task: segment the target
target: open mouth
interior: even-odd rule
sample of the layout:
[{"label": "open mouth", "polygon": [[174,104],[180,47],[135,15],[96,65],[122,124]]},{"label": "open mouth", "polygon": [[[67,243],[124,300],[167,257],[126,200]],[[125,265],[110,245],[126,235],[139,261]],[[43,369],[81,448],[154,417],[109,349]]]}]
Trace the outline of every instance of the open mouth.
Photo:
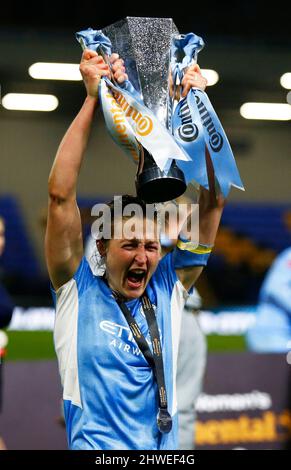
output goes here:
[{"label": "open mouth", "polygon": [[127,274],[127,280],[129,287],[136,288],[142,287],[141,286],[146,276],[146,272],[147,273],[145,270],[137,269],[130,269]]}]

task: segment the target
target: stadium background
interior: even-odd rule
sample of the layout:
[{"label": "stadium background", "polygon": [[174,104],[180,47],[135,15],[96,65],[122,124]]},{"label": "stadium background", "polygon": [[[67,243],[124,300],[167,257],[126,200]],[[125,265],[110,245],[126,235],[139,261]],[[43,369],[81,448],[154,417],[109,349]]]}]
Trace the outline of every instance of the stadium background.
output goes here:
[{"label": "stadium background", "polygon": [[[38,377],[40,381],[48,377],[57,383],[58,377],[54,370],[55,358],[50,326],[45,326],[41,316],[52,306],[43,255],[43,241],[47,194],[47,178],[59,141],[85,97],[83,83],[34,80],[28,74],[28,67],[36,61],[79,63],[81,50],[74,37],[76,31],[90,26],[100,28],[126,16],[171,16],[182,33],[192,31],[202,36],[206,44],[199,57],[199,66],[217,70],[221,79],[216,85],[208,88],[207,92],[223,124],[233,148],[246,190],[245,194],[233,188],[225,211],[214,254],[207,270],[198,284],[208,316],[204,316],[210,355],[210,368],[225,361],[248,356],[244,335],[255,311],[260,286],[267,270],[277,253],[290,245],[291,216],[290,151],[290,121],[244,120],[239,113],[240,106],[247,101],[286,103],[287,92],[279,83],[280,75],[291,70],[290,53],[289,12],[278,4],[268,11],[263,2],[220,2],[219,6],[202,5],[175,15],[171,9],[116,7],[112,15],[92,6],[89,16],[87,8],[72,2],[69,7],[55,2],[44,2],[40,11],[33,10],[27,3],[16,7],[6,4],[2,9],[0,21],[0,80],[2,97],[9,92],[54,93],[59,99],[59,107],[51,113],[9,111],[0,107],[0,135],[1,157],[0,184],[0,214],[5,217],[7,228],[7,247],[1,263],[5,283],[19,308],[15,328],[8,331],[9,345],[7,350],[4,407],[1,430],[10,448],[41,448],[54,445],[50,433],[63,432],[58,424],[49,426],[44,438],[39,440],[38,426],[44,428],[36,419],[34,430],[29,419],[36,410],[38,394],[23,403],[27,383]],[[109,199],[111,195],[134,191],[134,166],[110,140],[99,113],[80,178],[79,185],[80,204],[87,234],[90,223],[88,208],[100,200]],[[15,402],[24,411],[20,437],[16,433],[19,423],[15,414],[11,422],[11,415]],[[282,376],[290,374],[286,358],[281,356]],[[288,400],[285,396],[278,398],[283,414]],[[57,384],[51,393],[54,398],[59,393]],[[59,415],[59,402],[55,400],[55,415]],[[232,384],[240,382],[233,372]],[[25,429],[32,434],[24,439]],[[229,385],[229,393],[238,391]],[[286,430],[290,423],[285,414]],[[201,438],[202,445],[211,444]]]}]

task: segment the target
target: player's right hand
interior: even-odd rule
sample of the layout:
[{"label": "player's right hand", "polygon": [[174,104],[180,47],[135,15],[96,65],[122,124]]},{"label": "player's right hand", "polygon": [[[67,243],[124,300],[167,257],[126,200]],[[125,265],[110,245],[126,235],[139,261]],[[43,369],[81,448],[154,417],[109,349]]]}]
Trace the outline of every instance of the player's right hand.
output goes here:
[{"label": "player's right hand", "polygon": [[94,51],[89,49],[85,49],[82,56],[79,69],[83,79],[87,92],[88,96],[91,96],[97,98],[98,94],[98,87],[100,80],[102,76],[106,76],[110,79],[111,73],[109,66],[104,62],[103,58]]}]

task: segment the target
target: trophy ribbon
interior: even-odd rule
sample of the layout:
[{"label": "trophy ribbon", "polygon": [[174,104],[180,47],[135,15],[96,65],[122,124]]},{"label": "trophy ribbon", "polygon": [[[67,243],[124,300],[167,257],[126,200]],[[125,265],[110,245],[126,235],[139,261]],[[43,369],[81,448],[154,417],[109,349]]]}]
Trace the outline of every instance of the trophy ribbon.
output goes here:
[{"label": "trophy ribbon", "polygon": [[[175,139],[192,160],[193,164],[180,161],[176,163],[184,173],[187,183],[194,181],[209,189],[205,157],[205,153],[208,149],[213,165],[216,179],[223,194],[226,198],[232,185],[244,191],[244,189],[228,139],[217,115],[214,110],[206,93],[199,88],[192,88],[184,99],[180,100],[173,111],[171,126]],[[173,41],[171,53],[172,57],[171,62],[172,75],[174,84],[178,81],[181,82],[186,68],[197,61],[198,52],[204,47],[203,39],[193,33],[188,34],[177,36]]]},{"label": "trophy ribbon", "polygon": [[[102,77],[99,86],[99,94],[107,128],[114,141],[122,147],[136,164],[139,158],[139,144],[141,144],[152,156],[159,168],[166,173],[169,169],[173,160],[188,162],[191,160],[164,125],[160,123],[151,110],[144,105],[141,99],[136,91],[128,80],[121,86],[114,84],[106,77]],[[99,30],[89,29],[76,33],[76,37],[84,49],[85,47],[97,51],[101,49],[107,56],[111,56],[111,41]]]}]

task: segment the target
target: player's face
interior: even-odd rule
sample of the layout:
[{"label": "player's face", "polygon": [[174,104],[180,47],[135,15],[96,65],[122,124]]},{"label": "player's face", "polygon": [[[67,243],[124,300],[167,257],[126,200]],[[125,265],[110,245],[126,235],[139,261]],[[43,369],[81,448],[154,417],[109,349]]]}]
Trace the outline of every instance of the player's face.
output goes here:
[{"label": "player's face", "polygon": [[[114,227],[114,233],[121,233],[117,230],[123,229],[123,238],[114,238],[108,242],[106,250],[106,277],[111,288],[126,298],[131,299],[140,297],[143,293],[161,258],[161,254],[157,224],[146,219],[136,219],[135,229],[130,234],[125,228],[126,222],[123,220],[116,223]],[[133,223],[131,218],[131,224]]]},{"label": "player's face", "polygon": [[5,243],[5,227],[3,222],[0,218],[0,257],[4,251]]}]

